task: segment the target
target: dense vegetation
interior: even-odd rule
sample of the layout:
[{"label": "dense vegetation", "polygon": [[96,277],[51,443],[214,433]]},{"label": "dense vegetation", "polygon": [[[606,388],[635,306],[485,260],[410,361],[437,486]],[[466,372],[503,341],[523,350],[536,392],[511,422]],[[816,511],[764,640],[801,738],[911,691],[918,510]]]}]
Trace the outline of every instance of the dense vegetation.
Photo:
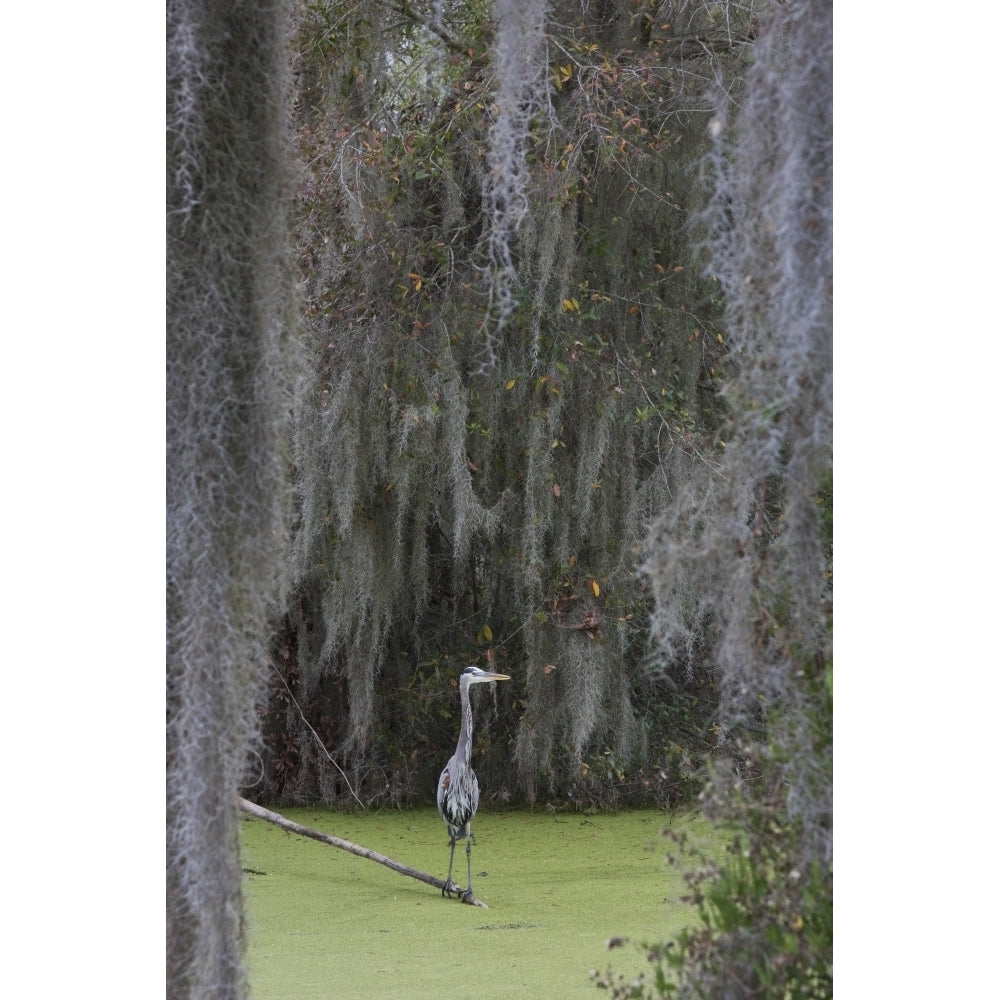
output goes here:
[{"label": "dense vegetation", "polygon": [[294,459],[299,508],[275,632],[263,771],[253,793],[290,802],[424,802],[456,732],[454,679],[465,664],[492,661],[517,679],[481,732],[476,761],[488,793],[513,801],[672,802],[696,791],[695,769],[719,738],[710,728],[719,695],[700,621],[690,618],[674,629],[672,655],[649,659],[650,585],[641,575],[650,523],[689,482],[719,467],[727,409],[719,390],[732,372],[718,278],[708,270],[702,176],[717,102],[739,90],[755,29],[749,5],[553,5],[547,16],[520,4],[438,6],[311,3],[297,16],[296,121],[303,176],[297,237],[310,361],[296,394]]},{"label": "dense vegetation", "polygon": [[[467,663],[491,664],[515,679],[478,703],[475,759],[485,801],[591,808],[693,802],[746,832],[732,864],[691,877],[705,926],[674,947],[650,945],[653,959],[683,971],[676,984],[603,982],[624,997],[677,988],[683,996],[828,995],[831,847],[831,12],[826,0],[707,0],[306,2],[263,16],[267,28],[234,28],[193,0],[172,4],[171,319],[173,463],[170,703],[178,853],[211,851],[192,830],[191,781],[213,787],[212,810],[223,810],[242,766],[243,794],[263,801],[351,807],[427,803],[457,734],[456,676]],[[230,734],[215,781],[185,753]],[[286,159],[300,162],[293,203],[285,194]],[[196,868],[177,877],[179,899],[198,881]],[[244,757],[255,707],[260,738]]]}]

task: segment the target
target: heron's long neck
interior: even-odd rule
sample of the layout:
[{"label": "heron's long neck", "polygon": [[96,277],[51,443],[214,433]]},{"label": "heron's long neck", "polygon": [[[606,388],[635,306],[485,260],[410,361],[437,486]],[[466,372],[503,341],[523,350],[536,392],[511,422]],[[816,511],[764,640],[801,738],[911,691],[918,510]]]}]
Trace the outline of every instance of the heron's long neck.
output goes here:
[{"label": "heron's long neck", "polygon": [[467,766],[470,764],[473,726],[473,721],[468,681],[463,678],[460,683],[461,712],[462,716],[460,735],[455,756]]}]

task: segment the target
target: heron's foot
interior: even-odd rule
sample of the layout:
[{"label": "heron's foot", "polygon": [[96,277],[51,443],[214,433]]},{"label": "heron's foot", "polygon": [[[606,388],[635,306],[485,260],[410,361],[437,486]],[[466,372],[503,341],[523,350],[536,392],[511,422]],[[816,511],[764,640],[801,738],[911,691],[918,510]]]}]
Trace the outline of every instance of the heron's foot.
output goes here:
[{"label": "heron's foot", "polygon": [[466,902],[471,902],[474,898],[471,886],[468,888],[463,888],[452,881],[448,880],[442,889],[442,896],[446,896],[450,898],[454,897]]}]

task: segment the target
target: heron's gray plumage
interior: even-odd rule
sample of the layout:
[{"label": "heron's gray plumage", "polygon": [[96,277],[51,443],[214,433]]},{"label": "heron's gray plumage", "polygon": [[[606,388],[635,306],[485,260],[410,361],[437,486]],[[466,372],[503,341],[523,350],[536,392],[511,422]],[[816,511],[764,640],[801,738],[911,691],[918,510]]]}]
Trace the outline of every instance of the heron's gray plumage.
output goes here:
[{"label": "heron's gray plumage", "polygon": [[471,754],[473,723],[469,687],[476,683],[508,680],[509,676],[469,666],[460,676],[461,728],[456,750],[441,773],[437,791],[438,809],[448,831],[450,842],[450,859],[446,887],[450,887],[455,845],[459,839],[465,839],[468,871],[468,886],[462,895],[470,895],[472,891],[471,860],[471,821],[477,810],[480,794],[478,781],[471,765]]}]

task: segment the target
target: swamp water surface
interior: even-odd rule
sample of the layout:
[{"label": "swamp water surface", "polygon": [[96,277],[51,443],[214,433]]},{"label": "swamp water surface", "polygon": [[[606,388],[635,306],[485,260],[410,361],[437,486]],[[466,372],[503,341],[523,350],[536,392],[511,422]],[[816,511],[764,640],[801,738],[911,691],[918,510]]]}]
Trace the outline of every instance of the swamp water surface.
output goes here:
[{"label": "swamp water surface", "polygon": [[[253,1000],[316,1000],[386,998],[422,1000],[444,996],[474,1000],[557,1000],[605,995],[591,984],[589,970],[611,968],[628,976],[652,971],[639,947],[642,942],[668,939],[696,917],[678,898],[686,892],[680,872],[665,859],[677,849],[660,832],[665,828],[683,830],[714,857],[723,854],[723,840],[704,819],[649,810],[596,815],[513,812],[478,814],[474,823],[473,892],[490,907],[485,909],[442,898],[439,890],[362,858],[246,816],[242,824],[242,862],[247,874],[250,980]],[[371,849],[407,865],[443,878],[447,872],[448,840],[436,809],[347,815],[309,808],[285,810],[288,819]],[[462,843],[456,849],[455,878],[464,883],[466,861]],[[608,939],[627,936],[631,943],[609,952]]]}]

